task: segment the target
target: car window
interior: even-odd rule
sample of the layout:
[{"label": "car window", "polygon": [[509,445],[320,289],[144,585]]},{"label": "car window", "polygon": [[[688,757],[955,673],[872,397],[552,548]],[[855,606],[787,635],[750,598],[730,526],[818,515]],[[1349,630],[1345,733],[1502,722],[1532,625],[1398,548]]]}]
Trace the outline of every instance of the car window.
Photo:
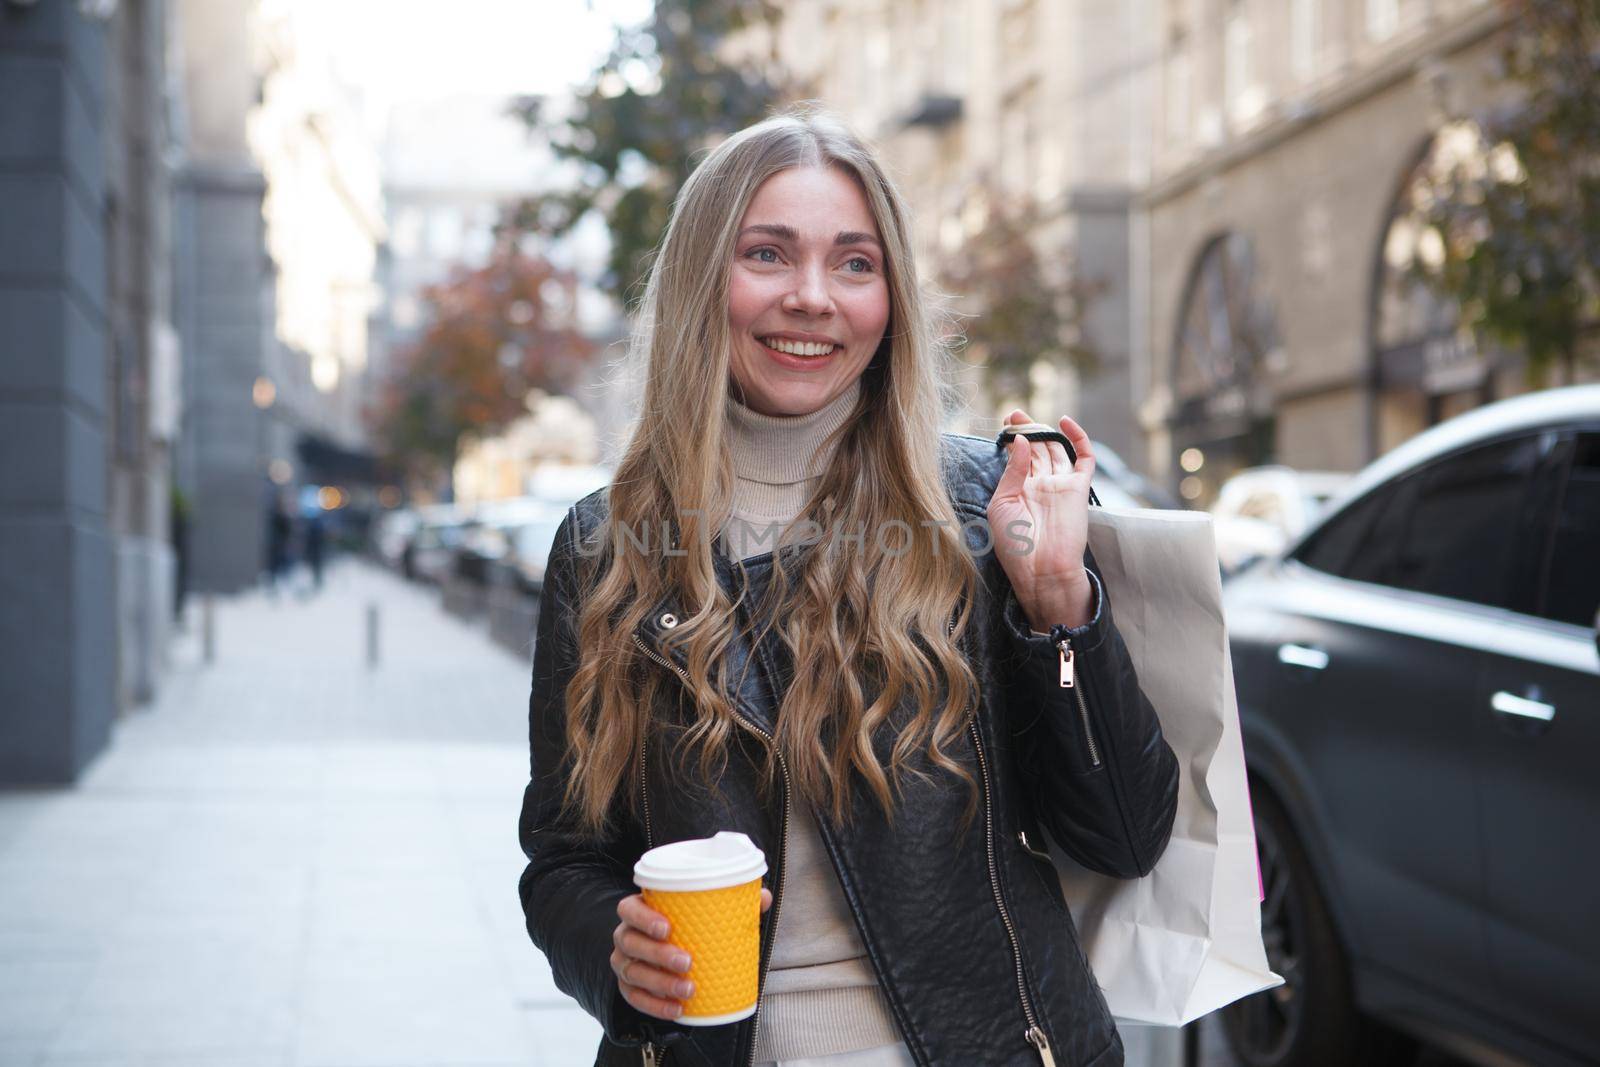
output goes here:
[{"label": "car window", "polygon": [[1600,433],[1577,434],[1571,463],[1567,470],[1556,524],[1551,533],[1551,551],[1547,571],[1546,591],[1539,614],[1549,619],[1590,627],[1595,625],[1596,610],[1600,608],[1600,535]]},{"label": "car window", "polygon": [[1553,443],[1553,438],[1533,435],[1483,445],[1439,460],[1421,472],[1421,479],[1402,540],[1393,578],[1400,587],[1459,600],[1499,607],[1513,607],[1511,572],[1514,551],[1536,553],[1538,517],[1526,505],[1526,498],[1541,457]]},{"label": "car window", "polygon": [[[1344,508],[1327,522],[1294,555],[1300,562],[1327,573],[1357,580],[1373,580],[1371,574],[1384,570],[1384,564],[1374,557],[1375,546],[1368,543],[1379,516],[1401,514],[1400,501],[1407,488],[1401,483],[1393,482],[1378,487]],[[1392,557],[1392,537],[1385,542]]]},{"label": "car window", "polygon": [[1373,490],[1335,515],[1296,555],[1306,565],[1347,578],[1495,606],[1521,606],[1527,599],[1512,596],[1511,563],[1514,551],[1534,551],[1534,526],[1523,499],[1540,456],[1549,448],[1544,436],[1532,436],[1489,444],[1449,456]]}]

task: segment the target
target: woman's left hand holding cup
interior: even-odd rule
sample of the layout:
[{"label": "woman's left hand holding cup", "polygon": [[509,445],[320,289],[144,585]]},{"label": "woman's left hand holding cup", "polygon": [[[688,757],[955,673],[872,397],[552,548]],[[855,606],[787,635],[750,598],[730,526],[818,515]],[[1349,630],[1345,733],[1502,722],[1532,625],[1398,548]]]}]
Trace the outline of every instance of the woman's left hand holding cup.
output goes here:
[{"label": "woman's left hand holding cup", "polygon": [[[619,922],[613,933],[613,950],[609,961],[625,1001],[639,1011],[658,1018],[675,1019],[682,1013],[682,1001],[693,994],[692,986],[681,985],[693,962],[687,953],[669,942],[670,923],[667,917],[646,904],[641,894],[636,893],[622,898],[617,907]],[[772,893],[764,887],[760,891],[760,909],[763,914],[771,907]]]}]

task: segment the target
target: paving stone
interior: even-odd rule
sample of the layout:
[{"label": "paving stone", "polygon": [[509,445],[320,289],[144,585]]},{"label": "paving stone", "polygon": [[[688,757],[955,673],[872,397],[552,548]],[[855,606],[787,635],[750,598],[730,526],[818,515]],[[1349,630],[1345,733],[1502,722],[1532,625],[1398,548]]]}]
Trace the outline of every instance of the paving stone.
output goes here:
[{"label": "paving stone", "polygon": [[[514,830],[527,775],[527,663],[438,609],[435,596],[362,563],[334,567],[324,594],[304,600],[249,594],[217,603],[217,662],[203,664],[193,610],[155,703],[120,720],[111,745],[72,788],[0,793],[0,1063],[122,1067],[429,1067],[571,1062],[562,1033],[530,1027],[522,1001],[536,995],[591,1053],[599,1028],[553,985],[542,957],[527,939],[515,887],[523,863]],[[383,661],[372,671],[364,662],[366,604],[377,604],[383,623]]]}]

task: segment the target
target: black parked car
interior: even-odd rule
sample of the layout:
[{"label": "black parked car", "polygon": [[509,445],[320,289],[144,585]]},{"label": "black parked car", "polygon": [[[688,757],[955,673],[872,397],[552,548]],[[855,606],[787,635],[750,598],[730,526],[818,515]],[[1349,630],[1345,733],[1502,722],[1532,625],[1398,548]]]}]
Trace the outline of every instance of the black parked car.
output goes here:
[{"label": "black parked car", "polygon": [[1256,562],[1227,583],[1224,592],[1265,889],[1262,918],[1271,964],[1287,984],[1224,1009],[1223,1024],[1237,1056],[1252,1066],[1405,1063],[1419,1038],[1478,1064],[1600,1064],[1600,638],[1600,385],[1538,392],[1490,405],[1430,429],[1366,468],[1282,558]]}]

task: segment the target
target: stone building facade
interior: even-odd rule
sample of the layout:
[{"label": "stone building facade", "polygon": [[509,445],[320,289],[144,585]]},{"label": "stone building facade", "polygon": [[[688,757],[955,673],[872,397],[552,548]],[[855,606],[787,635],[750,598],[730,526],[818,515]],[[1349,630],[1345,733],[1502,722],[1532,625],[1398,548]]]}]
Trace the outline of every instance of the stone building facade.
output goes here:
[{"label": "stone building facade", "polygon": [[1149,376],[1139,384],[1139,414],[1152,470],[1197,504],[1209,501],[1225,476],[1244,466],[1276,461],[1301,468],[1353,470],[1436,421],[1528,386],[1519,363],[1504,353],[1481,352],[1455,332],[1455,315],[1437,298],[1403,280],[1418,236],[1405,230],[1403,199],[1410,178],[1452,116],[1480,108],[1496,93],[1490,65],[1504,11],[1488,0],[1173,0],[1162,7],[1161,101],[1152,114],[1153,170],[1138,200],[1149,230],[1140,270],[1147,277]]},{"label": "stone building facade", "polygon": [[369,317],[377,302],[376,271],[385,231],[376,155],[359,95],[332,73],[331,42],[301,8],[248,0],[174,0],[182,127],[177,193],[180,286],[179,323],[193,372],[187,377],[178,480],[194,504],[190,533],[192,588],[229,594],[257,583],[265,563],[268,510],[321,473],[305,457],[361,458]]},{"label": "stone building facade", "polygon": [[256,407],[256,384],[266,371],[274,308],[272,267],[265,254],[265,178],[247,143],[245,121],[260,86],[245,27],[255,0],[175,0],[173,33],[180,64],[180,156],[175,189],[179,282],[178,323],[190,360],[184,383],[184,422],[176,475],[190,505],[187,535],[189,584],[198,591],[230,592],[249,587],[260,575],[265,541],[264,461],[267,416]]},{"label": "stone building facade", "polygon": [[173,607],[175,556],[171,542],[171,452],[178,423],[180,352],[173,316],[172,228],[168,160],[172,112],[166,77],[168,6],[160,0],[129,0],[120,4],[0,4],[0,318],[7,328],[0,346],[0,783],[69,782],[105,745],[117,714],[151,697],[160,679]]},{"label": "stone building facade", "polygon": [[[1048,216],[1036,248],[1059,270],[1110,283],[1086,319],[1086,336],[1105,361],[1098,376],[1042,364],[1034,376],[1034,413],[1077,413],[1093,435],[1196,505],[1207,505],[1226,476],[1245,466],[1277,461],[1306,469],[1352,470],[1438,420],[1531,386],[1515,354],[1481,351],[1458,331],[1453,310],[1406,277],[1405,264],[1428,249],[1404,216],[1409,178],[1450,136],[1450,120],[1494,100],[1492,61],[1505,10],[1493,0],[884,0],[874,3],[802,0],[787,6],[773,52],[795,76],[795,96],[823,100],[884,148],[914,205],[921,262],[935,267],[984,226],[986,213],[974,193],[993,177],[1006,197],[1032,197]],[[987,397],[974,404],[972,429],[1018,398]]]},{"label": "stone building facade", "polygon": [[[343,312],[309,342],[283,340],[277,314],[279,281],[314,275],[280,248],[271,248],[270,184],[249,141],[248,118],[271,83],[250,31],[258,0],[52,0],[0,4],[0,316],[8,328],[0,347],[0,783],[70,783],[108,742],[115,719],[153,697],[159,683],[182,589],[233,591],[258,578],[273,469],[310,432],[347,442],[357,439],[358,369],[363,358],[375,243],[371,225],[356,235],[355,265],[310,299],[313,320],[330,304]],[[338,359],[351,389],[318,388],[312,366],[318,354]],[[379,188],[374,167],[364,191],[375,206]],[[305,199],[289,196],[285,217]]]}]

